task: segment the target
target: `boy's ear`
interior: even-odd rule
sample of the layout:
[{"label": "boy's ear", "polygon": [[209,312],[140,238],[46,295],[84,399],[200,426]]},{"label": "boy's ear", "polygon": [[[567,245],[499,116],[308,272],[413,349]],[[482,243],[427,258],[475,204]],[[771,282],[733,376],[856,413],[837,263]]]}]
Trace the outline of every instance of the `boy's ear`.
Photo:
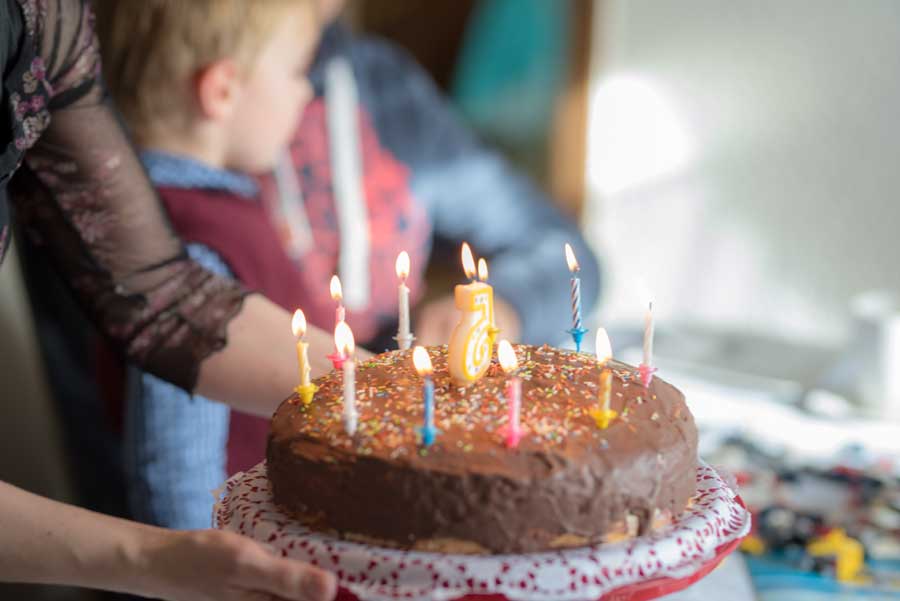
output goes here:
[{"label": "boy's ear", "polygon": [[233,112],[240,90],[240,79],[237,66],[233,60],[223,59],[212,63],[198,71],[194,79],[195,96],[203,117],[214,120],[228,119]]}]

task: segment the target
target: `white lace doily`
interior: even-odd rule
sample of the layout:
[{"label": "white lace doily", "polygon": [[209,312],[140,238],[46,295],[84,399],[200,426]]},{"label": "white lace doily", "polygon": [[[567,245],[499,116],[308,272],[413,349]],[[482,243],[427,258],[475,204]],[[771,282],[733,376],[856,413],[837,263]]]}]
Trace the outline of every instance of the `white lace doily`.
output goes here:
[{"label": "white lace doily", "polygon": [[643,537],[617,543],[533,554],[480,556],[443,554],[387,549],[342,540],[310,530],[283,514],[273,505],[264,461],[245,473],[238,473],[229,479],[213,513],[217,527],[249,536],[286,556],[306,561],[336,573],[341,586],[363,601],[391,601],[402,599],[445,601],[469,595],[503,594],[511,601],[593,601],[614,590],[618,599],[632,585],[658,579],[684,579],[690,577],[716,558],[718,552],[748,534],[751,516],[717,472],[702,461],[697,470],[697,491],[692,504],[671,526]]}]

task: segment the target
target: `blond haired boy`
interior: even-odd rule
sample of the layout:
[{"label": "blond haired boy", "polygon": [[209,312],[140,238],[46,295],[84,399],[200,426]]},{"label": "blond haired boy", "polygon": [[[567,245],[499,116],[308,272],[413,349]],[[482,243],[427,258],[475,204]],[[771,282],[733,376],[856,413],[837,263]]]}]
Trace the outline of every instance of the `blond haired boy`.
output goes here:
[{"label": "blond haired boy", "polygon": [[[254,176],[272,169],[285,149],[312,91],[306,75],[319,37],[313,0],[99,0],[95,1],[107,85],[140,150],[141,157],[178,233],[186,240],[191,256],[212,270],[235,277],[285,306],[289,301],[268,289],[270,284],[258,279],[258,270],[241,262],[265,236],[266,218]],[[265,453],[260,443],[267,421],[228,410],[227,406],[188,394],[148,374],[130,369],[125,395],[124,455],[130,508],[135,518],[172,528],[209,527],[213,497],[208,492],[222,485],[226,474],[259,462]]]}]

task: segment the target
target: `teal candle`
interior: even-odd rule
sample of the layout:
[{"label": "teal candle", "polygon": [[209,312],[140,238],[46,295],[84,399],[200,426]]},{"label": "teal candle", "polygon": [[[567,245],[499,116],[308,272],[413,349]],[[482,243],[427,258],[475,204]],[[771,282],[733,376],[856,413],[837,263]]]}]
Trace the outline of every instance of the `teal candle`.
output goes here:
[{"label": "teal candle", "polygon": [[424,424],[422,431],[423,444],[426,446],[433,444],[436,434],[436,430],[434,424],[434,383],[431,377],[426,377],[424,381],[423,393],[424,399]]}]

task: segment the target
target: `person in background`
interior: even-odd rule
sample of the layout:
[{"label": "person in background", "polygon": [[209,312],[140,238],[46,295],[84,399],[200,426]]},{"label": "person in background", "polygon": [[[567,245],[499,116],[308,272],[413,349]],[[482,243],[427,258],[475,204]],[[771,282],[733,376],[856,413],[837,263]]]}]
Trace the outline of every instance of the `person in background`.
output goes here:
[{"label": "person in background", "polygon": [[[216,69],[199,48],[218,26],[211,20],[181,36],[179,23],[170,24],[171,33],[162,36],[141,27],[148,9],[107,0],[97,3],[107,83],[142,149],[141,156],[176,228],[198,260],[257,289],[285,307],[303,307],[310,322],[326,329],[334,320],[334,305],[327,286],[333,273],[341,274],[348,320],[359,342],[372,349],[394,348],[397,308],[395,257],[403,249],[411,255],[413,268],[407,283],[415,295],[423,292],[423,274],[435,240],[457,245],[466,239],[490,261],[490,281],[496,292],[496,321],[504,337],[536,344],[560,342],[570,320],[568,272],[562,251],[571,242],[581,260],[584,302],[590,309],[598,295],[598,264],[578,231],[533,184],[469,133],[423,71],[397,49],[372,39],[354,40],[339,22],[329,25],[311,74],[317,95],[307,107],[283,157],[271,165],[275,174],[249,179],[250,169],[209,162],[196,123],[228,125],[203,113],[204,75]],[[131,373],[124,446],[133,516],[149,523],[179,528],[201,528],[209,524],[213,499],[210,494],[229,474],[250,468],[263,458],[269,423],[201,398],[190,398],[148,374]],[[449,293],[418,308],[415,333],[421,344],[445,343],[459,316]],[[159,113],[150,99],[157,96],[181,101],[179,122]],[[341,3],[319,1],[325,22],[334,22]],[[261,139],[266,131],[244,132],[246,138]],[[277,149],[277,135],[266,143]]]},{"label": "person in background", "polygon": [[[458,243],[464,240],[489,261],[491,283],[499,300],[497,319],[505,337],[531,344],[560,343],[570,325],[568,274],[563,256],[564,243],[569,242],[580,260],[584,302],[593,308],[599,296],[599,263],[575,224],[563,216],[549,197],[493,149],[480,142],[425,71],[405,51],[385,40],[353,34],[338,18],[346,0],[318,0],[321,17],[326,26],[310,76],[316,96],[307,109],[292,148],[303,186],[315,185],[316,177],[308,167],[318,165],[315,150],[306,142],[329,129],[331,97],[346,87],[353,87],[348,96],[358,98],[359,128],[363,137],[369,131],[381,150],[406,176],[405,186],[427,213],[432,232],[430,243],[453,249],[454,269],[458,269]],[[445,295],[417,308],[415,332],[419,342],[430,344],[445,343],[458,318],[450,289]],[[349,69],[353,78],[348,83],[335,75]],[[383,329],[386,334],[394,327],[393,322]],[[318,106],[322,116],[314,119]],[[328,141],[338,137],[328,132]]]},{"label": "person in background", "polygon": [[[89,316],[122,355],[187,391],[198,391],[260,415],[272,411],[296,377],[296,360],[278,349],[290,347],[289,314],[260,295],[250,295],[238,283],[216,276],[189,259],[173,233],[112,109],[105,101],[90,4],[77,1],[7,0],[0,2],[0,63],[3,67],[2,107],[5,115],[0,140],[0,264],[9,248],[11,219],[47,255]],[[144,526],[49,501],[0,482],[0,580],[89,586],[168,599],[221,599],[244,600],[267,598],[325,601],[336,594],[335,577],[317,568],[276,557],[249,539],[218,531],[178,532]],[[307,35],[298,38],[310,44],[316,35],[309,3],[295,2],[296,11],[307,16]],[[309,331],[311,345],[324,352],[329,336],[317,330]],[[313,361],[313,375],[325,372],[324,361]]]}]

